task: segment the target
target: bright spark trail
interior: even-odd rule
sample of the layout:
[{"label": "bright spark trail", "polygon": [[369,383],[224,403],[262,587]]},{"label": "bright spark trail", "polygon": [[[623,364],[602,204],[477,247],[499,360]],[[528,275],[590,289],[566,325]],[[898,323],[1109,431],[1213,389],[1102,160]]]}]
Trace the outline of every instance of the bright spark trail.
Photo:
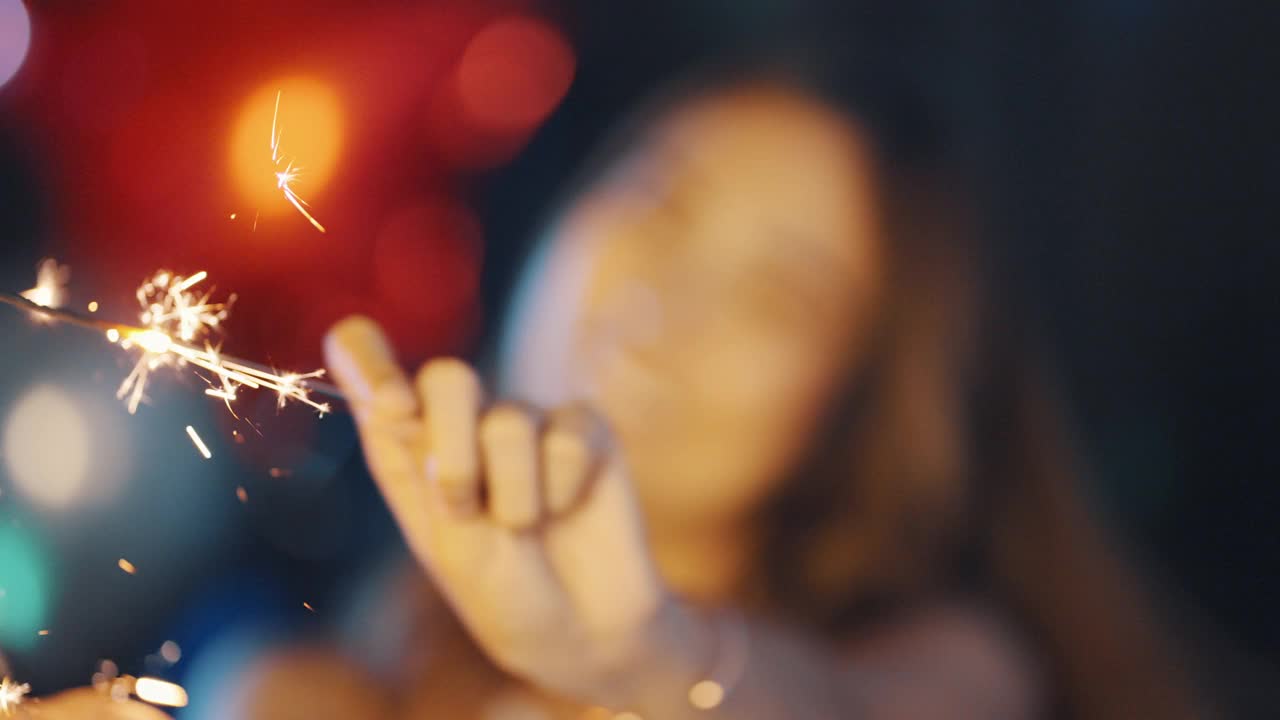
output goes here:
[{"label": "bright spark trail", "polygon": [[[282,91],[278,91],[273,115],[270,148],[272,162],[275,169],[277,185],[285,197],[319,232],[324,233],[326,229],[305,209],[311,205],[296,194],[292,187],[292,183],[298,179],[302,169],[294,167],[292,159],[288,159],[279,151],[282,132],[277,127],[279,108]],[[283,170],[280,169],[282,162],[284,166]]]}]

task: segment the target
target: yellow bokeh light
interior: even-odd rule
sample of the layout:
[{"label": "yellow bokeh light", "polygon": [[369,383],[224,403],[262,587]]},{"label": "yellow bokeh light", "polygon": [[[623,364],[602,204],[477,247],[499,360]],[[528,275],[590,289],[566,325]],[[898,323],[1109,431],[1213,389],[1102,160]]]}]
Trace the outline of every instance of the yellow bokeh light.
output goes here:
[{"label": "yellow bokeh light", "polygon": [[17,489],[32,501],[47,508],[60,509],[71,505],[80,498],[88,480],[92,449],[90,426],[81,409],[68,392],[51,385],[39,385],[23,395],[10,412],[4,434],[3,451],[9,473]]},{"label": "yellow bokeh light", "polygon": [[689,691],[689,698],[692,705],[700,710],[708,710],[716,708],[723,702],[725,695],[724,689],[719,683],[709,680],[704,680],[695,684]]},{"label": "yellow bokeh light", "polygon": [[[281,156],[299,172],[293,188],[301,198],[311,202],[335,171],[342,144],[343,117],[338,97],[328,86],[309,78],[291,78],[268,83],[255,91],[243,105],[232,134],[230,152],[231,171],[242,196],[254,211],[264,216],[297,212],[278,187],[277,171],[285,169],[272,160],[272,131],[274,118]],[[275,111],[279,96],[278,117]]]},{"label": "yellow bokeh light", "polygon": [[188,702],[188,697],[184,688],[177,684],[151,677],[143,677],[136,680],[134,691],[138,698],[153,704],[174,707],[185,707]]}]

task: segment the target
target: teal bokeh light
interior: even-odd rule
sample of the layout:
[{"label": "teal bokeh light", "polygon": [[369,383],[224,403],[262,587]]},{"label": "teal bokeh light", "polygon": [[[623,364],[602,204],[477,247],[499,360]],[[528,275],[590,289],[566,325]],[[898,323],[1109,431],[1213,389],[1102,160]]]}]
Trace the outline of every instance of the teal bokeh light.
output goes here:
[{"label": "teal bokeh light", "polygon": [[39,540],[31,532],[11,523],[0,524],[0,646],[17,650],[27,649],[37,641],[39,631],[50,615],[50,599],[53,595],[50,583],[52,575],[48,556]]}]

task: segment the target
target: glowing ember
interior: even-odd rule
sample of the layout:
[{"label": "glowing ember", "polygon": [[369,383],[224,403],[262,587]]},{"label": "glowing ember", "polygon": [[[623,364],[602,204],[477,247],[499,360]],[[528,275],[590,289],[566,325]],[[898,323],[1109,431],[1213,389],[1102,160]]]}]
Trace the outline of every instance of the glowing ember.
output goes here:
[{"label": "glowing ember", "polygon": [[[22,297],[42,307],[57,308],[61,307],[66,301],[66,285],[69,279],[70,270],[69,266],[58,264],[56,260],[49,258],[41,261],[37,266],[37,281],[35,286],[21,293]],[[43,320],[49,320],[41,316],[36,316]]]},{"label": "glowing ember", "polygon": [[51,633],[49,629],[42,629],[37,632],[37,635],[42,636],[47,636]]},{"label": "glowing ember", "polygon": [[24,697],[31,691],[28,683],[18,684],[6,676],[0,679],[0,710],[6,717],[11,716],[14,709],[23,702]]},{"label": "glowing ember", "polygon": [[236,496],[241,503],[246,503],[248,498],[246,489],[242,486],[236,487]]},{"label": "glowing ember", "polygon": [[314,613],[315,612],[314,608],[307,602],[303,602],[303,607],[309,611]]},{"label": "glowing ember", "polygon": [[[281,134],[277,127],[280,100],[282,92],[277,91],[272,123],[271,142],[272,161],[276,169],[275,174],[277,181],[277,186],[282,192],[285,198],[317,229],[323,233],[326,229],[304,208],[311,206],[296,194],[292,187],[292,183],[297,180],[301,172],[302,168],[295,168],[291,159],[287,159],[279,150]],[[279,168],[284,164],[283,171]]]},{"label": "glowing ember", "polygon": [[118,567],[127,574],[134,575],[137,571],[135,566],[131,562],[124,558],[120,558],[118,561]]}]

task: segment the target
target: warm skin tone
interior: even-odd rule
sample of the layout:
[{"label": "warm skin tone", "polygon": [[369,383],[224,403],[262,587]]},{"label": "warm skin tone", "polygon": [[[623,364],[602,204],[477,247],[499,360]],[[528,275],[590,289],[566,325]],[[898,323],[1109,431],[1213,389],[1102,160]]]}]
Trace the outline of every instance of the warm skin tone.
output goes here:
[{"label": "warm skin tone", "polygon": [[151,706],[136,701],[116,701],[106,694],[90,688],[78,688],[45,698],[32,699],[18,706],[12,713],[13,720],[167,720],[170,716]]},{"label": "warm skin tone", "polygon": [[[869,160],[857,134],[842,118],[790,90],[761,86],[720,93],[667,115],[616,169],[570,208],[552,247],[550,272],[567,263],[580,265],[579,292],[533,301],[516,331],[508,386],[540,406],[491,401],[475,371],[456,359],[431,360],[409,380],[374,323],[358,317],[338,323],[326,340],[327,363],[350,401],[369,466],[413,553],[493,662],[536,686],[588,703],[630,709],[650,718],[1018,718],[1035,716],[1029,666],[997,621],[981,611],[953,604],[886,628],[855,648],[828,645],[798,629],[748,619],[751,652],[743,675],[724,704],[708,712],[691,707],[687,689],[706,674],[719,646],[714,622],[679,598],[695,598],[704,606],[727,605],[753,547],[748,518],[801,455],[832,389],[865,339],[883,274]],[[566,333],[543,330],[567,317]]]}]

